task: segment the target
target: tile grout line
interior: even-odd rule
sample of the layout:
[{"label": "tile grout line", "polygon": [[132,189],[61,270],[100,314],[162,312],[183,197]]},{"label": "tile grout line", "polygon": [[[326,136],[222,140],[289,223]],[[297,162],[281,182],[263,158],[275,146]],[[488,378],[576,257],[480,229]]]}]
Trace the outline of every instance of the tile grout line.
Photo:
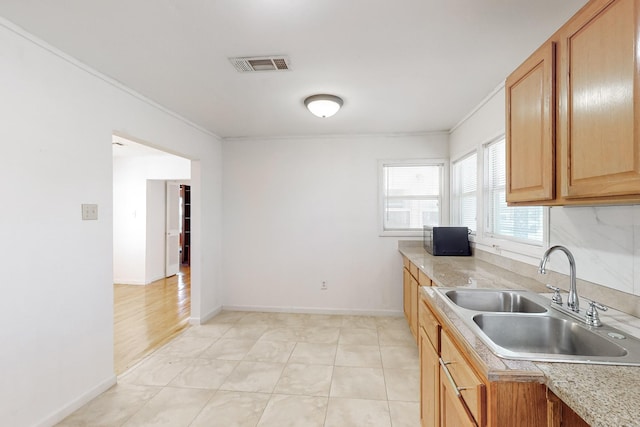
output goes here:
[{"label": "tile grout line", "polygon": [[389,419],[389,427],[393,427],[393,421],[392,421],[390,405],[389,400],[389,395],[387,387],[386,371],[384,366],[384,362],[382,356],[382,351],[381,349],[379,335],[378,337],[378,349],[380,353],[381,363],[383,376],[383,380],[385,391],[386,401],[386,405],[388,413]]},{"label": "tile grout line", "polygon": [[[370,328],[364,327],[350,327],[345,321],[354,319],[342,319],[342,323],[339,327],[335,326],[336,322],[332,320],[321,324],[312,324],[313,320],[326,320],[309,318],[309,322],[302,324],[299,322],[293,322],[293,318],[288,321],[286,319],[282,319],[285,323],[273,321],[266,316],[264,317],[258,316],[250,318],[246,316],[240,316],[231,311],[229,317],[224,317],[220,323],[214,322],[218,325],[224,325],[229,327],[221,334],[217,334],[218,328],[213,328],[210,332],[216,332],[213,336],[207,336],[193,335],[194,338],[205,338],[201,344],[204,345],[206,340],[208,343],[207,347],[200,351],[192,352],[191,348],[197,349],[201,346],[196,343],[187,343],[188,345],[183,352],[185,354],[166,355],[164,356],[181,359],[186,359],[233,362],[235,365],[231,371],[225,374],[226,370],[220,371],[213,382],[205,382],[210,386],[217,383],[220,378],[220,383],[217,387],[209,389],[205,387],[211,394],[201,407],[194,414],[190,421],[186,417],[182,422],[188,422],[188,426],[195,425],[196,421],[215,398],[225,391],[220,388],[233,373],[242,362],[258,362],[248,359],[251,349],[245,352],[239,352],[241,357],[235,360],[221,359],[217,357],[205,357],[204,354],[217,342],[219,342],[230,329],[239,326],[245,329],[251,329],[252,326],[260,326],[264,323],[267,323],[267,329],[261,332],[256,329],[259,334],[251,333],[252,337],[250,338],[253,342],[252,348],[261,341],[267,332],[275,328],[288,329],[311,329],[306,333],[300,336],[303,341],[295,340],[294,344],[288,352],[285,360],[279,356],[277,350],[274,354],[278,356],[278,364],[282,366],[276,381],[274,383],[269,392],[245,392],[238,390],[228,390],[227,392],[245,394],[262,394],[266,402],[261,410],[257,410],[251,414],[256,415],[256,425],[260,425],[260,422],[268,423],[267,419],[263,419],[270,404],[272,408],[276,407],[273,399],[278,395],[314,399],[321,396],[325,402],[324,415],[321,425],[326,426],[328,422],[332,420],[337,421],[337,419],[327,417],[330,413],[329,408],[332,400],[369,400],[376,401],[377,399],[368,398],[344,397],[332,397],[331,393],[336,377],[335,375],[337,367],[336,363],[341,341],[345,341],[347,346],[351,345],[356,346],[365,346],[375,344],[369,338],[370,332],[365,333],[366,337],[361,334],[350,334],[351,329],[370,329],[376,333],[376,347],[380,357],[380,368],[386,403],[386,411],[391,427],[394,423],[389,396],[387,373],[386,365],[383,360],[382,355],[383,341],[380,332],[381,329],[386,331],[386,339],[387,347],[408,347],[403,344],[402,336],[396,336],[395,332],[388,336],[389,332],[394,332],[397,327],[395,323],[387,325],[381,325],[375,322],[375,327]],[[297,363],[304,365],[314,366],[313,361],[323,360],[323,358],[328,362],[331,369],[330,375],[328,375],[328,391],[326,396],[318,395],[313,395],[312,391],[318,388],[306,387],[291,389],[284,387],[288,390],[292,393],[276,393],[277,386],[283,379],[286,369],[291,365]],[[189,380],[179,381],[181,385],[171,386],[171,383],[188,369],[189,364],[185,364],[173,377],[167,384],[160,386],[137,384],[139,382],[146,382],[142,377],[134,383],[129,384],[144,386],[155,390],[154,394],[144,402],[141,406],[125,419],[118,424],[122,427],[128,423],[142,411],[149,406],[151,402],[157,394],[172,387],[185,390],[190,389],[204,389],[201,387],[195,386],[191,387]],[[321,359],[314,359],[314,350],[310,354],[311,358],[305,361],[303,352],[302,354],[303,358],[299,362],[295,362],[293,357],[295,351],[303,344],[307,344],[311,345],[318,344],[331,344],[334,350],[334,354],[327,360],[323,355]],[[327,337],[333,333],[326,335],[322,329],[333,328],[337,329],[337,339],[331,343],[327,342]],[[392,364],[388,368],[392,370],[393,366],[397,365],[396,358],[392,357],[396,353],[392,352],[387,355],[392,358],[387,361]],[[176,339],[185,336],[189,330],[193,331],[195,328],[188,328],[166,345],[168,345]],[[154,352],[138,363],[141,365],[149,359],[152,355],[157,356],[158,352]],[[367,366],[353,366],[344,368],[368,368],[366,361],[361,362]],[[275,363],[270,355],[271,351],[267,351],[264,355],[265,357],[269,356],[271,364]],[[132,366],[123,376],[128,376],[134,370]],[[320,422],[322,415],[318,411],[316,421]],[[361,340],[365,344],[347,344],[350,342],[360,342]],[[406,403],[416,404],[415,401],[407,400]],[[202,329],[201,333],[204,335],[209,331]],[[300,388],[299,393],[291,392],[297,390]],[[383,405],[378,406],[383,412]],[[281,346],[286,350],[287,345]],[[240,336],[235,339],[244,339]],[[329,347],[322,347],[324,353],[324,348],[329,349]],[[320,333],[314,337],[314,333]],[[366,342],[362,340],[366,338]],[[137,364],[134,368],[138,368]],[[400,369],[401,367],[393,369]]]}]

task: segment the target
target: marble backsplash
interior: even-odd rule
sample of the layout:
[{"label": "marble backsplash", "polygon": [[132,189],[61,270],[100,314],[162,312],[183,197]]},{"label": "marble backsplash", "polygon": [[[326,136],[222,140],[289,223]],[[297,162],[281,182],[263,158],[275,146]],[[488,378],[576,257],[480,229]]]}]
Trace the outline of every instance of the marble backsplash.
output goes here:
[{"label": "marble backsplash", "polygon": [[[634,295],[640,295],[640,206],[628,206],[580,207],[554,207],[550,209],[550,245],[560,244],[566,246],[573,254],[576,260],[577,276],[582,279]],[[568,261],[558,260],[554,254],[551,260],[553,264],[553,270],[568,274]]]},{"label": "marble backsplash", "polygon": [[[604,304],[640,318],[640,205],[626,206],[572,207],[550,207],[550,245],[564,245],[575,255],[578,289],[580,296],[596,300]],[[474,256],[491,263],[545,283],[556,285],[566,290],[568,285],[569,264],[565,255],[560,252],[553,253],[547,265],[550,274],[544,275],[537,274],[537,265],[532,265],[476,249]]]}]

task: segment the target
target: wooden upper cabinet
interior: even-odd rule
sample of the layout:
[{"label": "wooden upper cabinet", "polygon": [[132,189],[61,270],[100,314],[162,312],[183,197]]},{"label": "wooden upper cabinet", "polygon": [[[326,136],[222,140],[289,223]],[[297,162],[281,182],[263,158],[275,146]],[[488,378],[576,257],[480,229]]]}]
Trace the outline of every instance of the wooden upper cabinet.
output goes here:
[{"label": "wooden upper cabinet", "polygon": [[636,43],[639,25],[639,0],[601,0],[591,2],[569,21],[560,32],[560,95],[561,101],[559,113],[560,131],[562,196],[568,199],[579,198],[640,195],[640,116],[638,62],[640,50]]},{"label": "wooden upper cabinet", "polygon": [[535,52],[517,69],[507,78],[505,86],[506,98],[506,182],[507,186],[506,199],[508,203],[552,200],[555,196],[554,178],[555,150],[555,96],[555,44],[549,41]]},{"label": "wooden upper cabinet", "polygon": [[591,0],[581,9],[540,48],[509,76],[505,84],[506,100],[506,144],[507,202],[511,205],[590,205],[640,202],[640,0]]}]

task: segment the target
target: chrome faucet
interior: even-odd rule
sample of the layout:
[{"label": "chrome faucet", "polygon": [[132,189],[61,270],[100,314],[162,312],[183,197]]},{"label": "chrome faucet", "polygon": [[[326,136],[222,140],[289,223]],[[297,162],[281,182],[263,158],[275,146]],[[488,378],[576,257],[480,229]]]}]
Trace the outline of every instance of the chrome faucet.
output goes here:
[{"label": "chrome faucet", "polygon": [[575,259],[569,250],[565,247],[560,245],[555,245],[546,250],[540,262],[538,270],[539,274],[546,274],[545,266],[550,254],[556,250],[560,250],[566,254],[568,258],[570,266],[570,288],[567,301],[567,305],[573,312],[579,312],[579,302],[576,285],[576,274]]}]

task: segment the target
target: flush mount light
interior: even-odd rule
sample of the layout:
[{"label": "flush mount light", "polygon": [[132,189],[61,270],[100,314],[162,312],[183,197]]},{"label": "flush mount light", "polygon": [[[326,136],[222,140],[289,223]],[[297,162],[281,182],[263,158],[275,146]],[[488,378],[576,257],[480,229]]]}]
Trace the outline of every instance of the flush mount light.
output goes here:
[{"label": "flush mount light", "polygon": [[343,100],[341,98],[334,95],[324,94],[318,94],[307,97],[304,101],[305,105],[311,113],[318,117],[324,118],[334,116],[343,104]]}]

